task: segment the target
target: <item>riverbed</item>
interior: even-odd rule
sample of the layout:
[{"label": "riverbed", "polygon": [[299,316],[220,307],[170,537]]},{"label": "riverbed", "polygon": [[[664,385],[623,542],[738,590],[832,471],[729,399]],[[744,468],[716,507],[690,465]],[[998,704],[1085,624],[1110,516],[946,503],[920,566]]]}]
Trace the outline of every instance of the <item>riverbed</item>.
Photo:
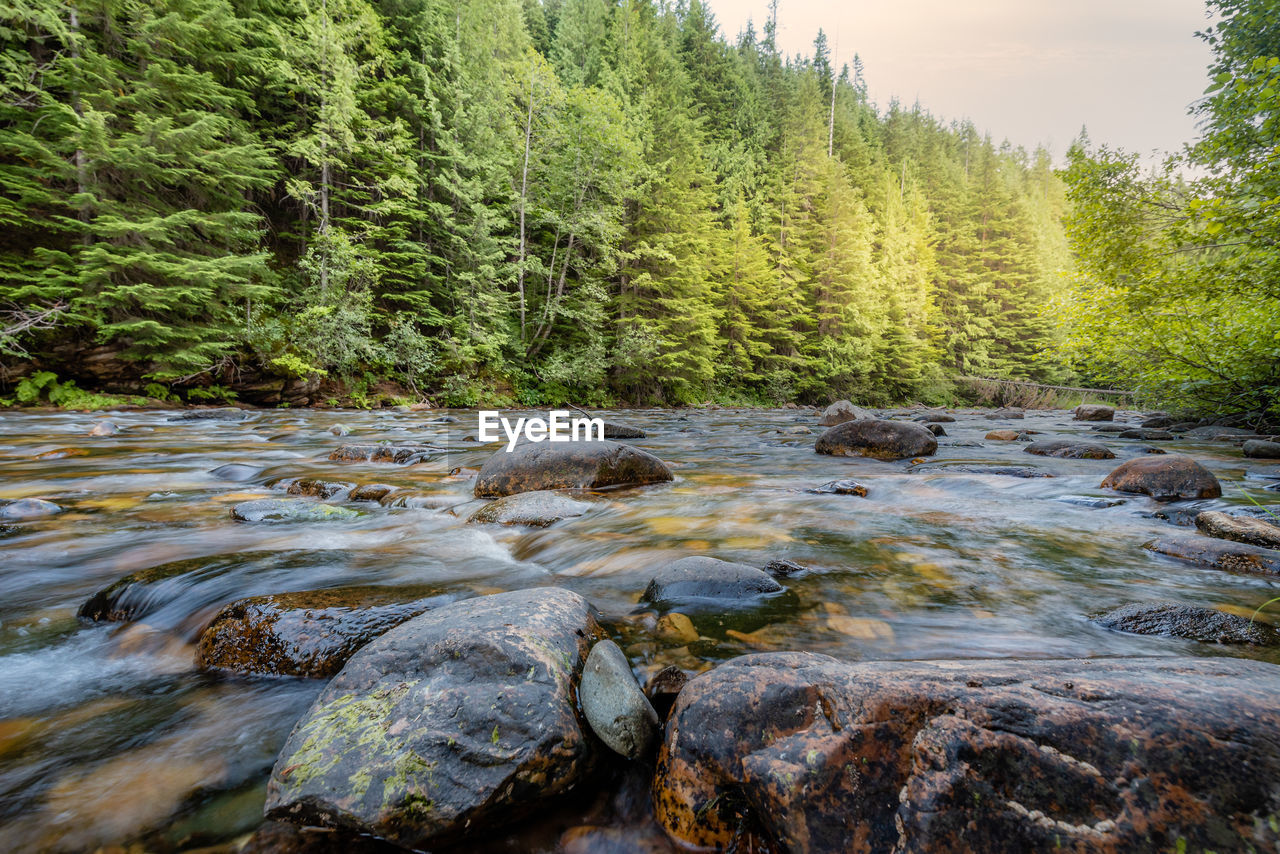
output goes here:
[{"label": "riverbed", "polygon": [[[320,680],[235,676],[196,670],[193,643],[218,608],[244,596],[352,585],[423,586],[461,597],[554,584],[581,593],[599,609],[641,680],[671,663],[693,673],[749,651],[806,649],[848,660],[1240,656],[1280,663],[1277,651],[1126,634],[1099,628],[1089,618],[1129,602],[1174,602],[1215,608],[1246,617],[1280,592],[1280,581],[1192,565],[1145,551],[1142,544],[1172,530],[1167,505],[1098,488],[1107,472],[1151,446],[1193,456],[1220,478],[1223,498],[1175,505],[1204,509],[1273,501],[1276,465],[1244,458],[1230,441],[1125,441],[1061,411],[1028,411],[1024,419],[996,419],[984,410],[954,410],[935,455],[917,463],[815,455],[817,412],[719,409],[606,411],[602,417],[644,429],[647,437],[628,441],[669,463],[673,482],[592,494],[586,514],[543,528],[465,524],[477,501],[469,475],[502,446],[476,442],[476,411],[230,411],[197,418],[183,412],[5,413],[0,418],[0,499],[42,498],[64,509],[54,516],[0,524],[0,835],[12,850],[78,851],[141,840],[146,850],[169,851],[231,843],[260,825],[267,775],[289,731],[324,685]],[[796,596],[761,624],[728,625],[689,644],[656,637],[652,614],[636,604],[655,566],[689,555],[707,555],[760,567],[781,558],[804,567],[784,582]],[[253,525],[233,520],[229,508],[250,499],[285,495],[276,482],[300,477],[401,487],[409,501],[354,504],[355,518]],[[86,599],[127,574],[177,561],[210,567],[201,577],[135,623],[91,623],[76,616]],[[1071,460],[1028,455],[1024,443],[986,440],[995,429],[1034,430],[1036,439],[1086,438],[1111,448],[1115,460]],[[414,465],[328,460],[335,447],[352,443],[422,443],[438,450]],[[838,478],[854,478],[868,489],[865,497],[807,491]],[[555,834],[522,836],[515,830],[515,850],[551,850]],[[251,468],[245,480],[227,480],[210,472],[233,463]],[[1112,507],[1089,507],[1063,498],[1123,498]],[[112,436],[86,435],[102,420],[120,427]]]}]

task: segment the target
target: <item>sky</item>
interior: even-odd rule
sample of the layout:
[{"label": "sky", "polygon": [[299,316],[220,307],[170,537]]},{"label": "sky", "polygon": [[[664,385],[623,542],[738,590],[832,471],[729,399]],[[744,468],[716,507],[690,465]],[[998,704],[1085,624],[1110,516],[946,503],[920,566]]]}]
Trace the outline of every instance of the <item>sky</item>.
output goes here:
[{"label": "sky", "polygon": [[[1210,52],[1194,33],[1207,25],[1203,0],[845,0],[779,0],[779,44],[784,53],[812,55],[812,40],[821,26],[827,33],[838,67],[860,54],[871,97],[883,107],[894,97],[909,105],[917,101],[931,113],[949,120],[967,118],[994,138],[1030,148],[1045,143],[1058,161],[1084,125],[1092,141],[1153,157],[1153,152],[1175,151],[1196,137],[1195,119],[1186,112],[1205,90]],[[767,0],[704,0],[715,14],[722,33],[732,41],[751,18],[759,34],[767,17]]]}]

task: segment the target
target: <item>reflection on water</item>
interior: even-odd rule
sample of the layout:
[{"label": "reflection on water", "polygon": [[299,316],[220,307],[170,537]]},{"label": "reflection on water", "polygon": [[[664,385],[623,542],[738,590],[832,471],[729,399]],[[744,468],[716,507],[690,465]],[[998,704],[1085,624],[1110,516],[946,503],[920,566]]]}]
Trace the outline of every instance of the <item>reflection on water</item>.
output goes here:
[{"label": "reflection on water", "polygon": [[[267,773],[279,745],[321,685],[305,680],[232,678],[195,672],[193,641],[219,607],[241,596],[349,585],[429,585],[467,595],[556,583],[583,593],[599,607],[642,676],[673,663],[694,671],[741,653],[765,649],[808,649],[850,659],[1247,654],[1278,661],[1275,654],[1107,632],[1086,618],[1125,602],[1163,600],[1208,605],[1248,616],[1280,586],[1273,580],[1198,568],[1146,553],[1141,544],[1169,528],[1142,496],[1102,510],[1062,502],[1061,496],[1102,495],[1097,484],[1116,463],[1138,453],[1137,444],[1094,433],[1065,413],[1032,413],[1019,427],[1104,441],[1117,452],[1117,461],[1059,460],[1026,455],[1020,443],[983,442],[986,431],[1007,424],[962,414],[927,466],[816,456],[809,436],[779,432],[816,419],[796,412],[624,412],[610,416],[650,432],[635,443],[673,464],[674,483],[591,494],[589,512],[542,530],[465,525],[474,506],[467,475],[494,451],[475,442],[475,412],[453,412],[454,423],[435,422],[436,413],[270,412],[235,420],[171,420],[168,413],[113,413],[120,434],[88,438],[93,415],[6,413],[0,423],[0,499],[44,498],[65,508],[59,515],[0,526],[0,835],[14,848],[77,851],[142,837],[150,850],[174,850],[228,840],[258,825]],[[697,628],[696,638],[658,629],[657,614],[636,604],[655,565],[696,553],[759,566],[782,557],[809,568],[786,582],[795,595],[766,613]],[[235,502],[286,495],[266,484],[298,476],[412,489],[392,502],[348,502],[358,517],[320,522],[242,524],[229,516]],[[1246,465],[1230,444],[1172,444],[1206,462],[1223,481],[1226,497],[1202,506],[1243,503],[1242,487],[1261,497],[1266,465]],[[130,600],[134,622],[90,624],[75,615],[93,595],[133,572],[152,581]],[[450,451],[413,466],[327,460],[342,442],[446,446]],[[823,482],[851,476],[869,488],[869,497],[806,492]],[[1054,477],[1017,477],[993,472],[1014,465]],[[87,452],[36,458],[61,448]],[[229,463],[253,467],[211,474]]]}]

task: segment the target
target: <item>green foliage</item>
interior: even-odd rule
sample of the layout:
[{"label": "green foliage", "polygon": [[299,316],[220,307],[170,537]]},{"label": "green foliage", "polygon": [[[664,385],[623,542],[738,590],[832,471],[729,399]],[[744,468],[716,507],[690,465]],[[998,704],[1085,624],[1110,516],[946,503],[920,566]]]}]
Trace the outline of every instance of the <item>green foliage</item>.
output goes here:
[{"label": "green foliage", "polygon": [[0,405],[12,405],[29,406],[48,405],[70,410],[101,410],[128,404],[145,405],[150,402],[147,398],[96,393],[80,389],[72,380],[60,381],[54,372],[40,371],[20,380],[16,386],[13,400]]},{"label": "green foliage", "polygon": [[[1056,376],[1056,333],[1041,311],[1065,287],[1064,192],[1043,151],[1030,155],[897,104],[882,114],[868,100],[860,61],[839,69],[821,32],[812,58],[781,56],[769,28],[726,42],[704,2],[561,0],[14,0],[0,10],[0,306],[26,312],[65,304],[57,329],[27,329],[21,347],[60,370],[69,350],[105,344],[156,397],[227,401],[242,373],[341,384],[352,404],[375,405],[377,384],[388,380],[451,405],[733,401],[771,403],[855,396],[868,402],[948,398],[954,373],[1033,378]],[[1273,65],[1225,66],[1220,112],[1244,115],[1211,144],[1235,152],[1274,93]],[[1254,209],[1206,202],[1199,214],[1204,231],[1241,228]],[[1265,177],[1242,167],[1221,177],[1266,205]]]}]

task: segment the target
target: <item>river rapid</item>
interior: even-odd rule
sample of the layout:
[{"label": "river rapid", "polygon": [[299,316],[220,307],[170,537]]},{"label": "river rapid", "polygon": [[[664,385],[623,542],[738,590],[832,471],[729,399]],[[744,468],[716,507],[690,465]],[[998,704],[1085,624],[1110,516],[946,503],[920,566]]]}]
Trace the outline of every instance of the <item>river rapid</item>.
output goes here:
[{"label": "river rapid", "polygon": [[[244,677],[195,669],[194,642],[218,608],[244,596],[352,585],[424,586],[461,596],[556,584],[580,593],[599,608],[641,680],[672,663],[692,672],[754,650],[809,650],[849,660],[1237,655],[1280,663],[1277,652],[1107,631],[1088,619],[1125,603],[1165,601],[1212,607],[1247,617],[1280,591],[1280,580],[1199,567],[1145,551],[1142,544],[1171,530],[1167,505],[1098,488],[1106,473],[1150,444],[1195,457],[1221,479],[1223,498],[1175,505],[1203,509],[1275,500],[1276,465],[1247,459],[1230,442],[1121,440],[1061,411],[1028,411],[1022,420],[997,420],[981,409],[953,411],[936,455],[921,463],[817,456],[817,412],[725,410],[624,410],[601,415],[645,430],[648,437],[629,441],[669,463],[672,483],[600,492],[585,515],[542,528],[465,524],[477,501],[468,474],[502,446],[477,443],[476,411],[245,411],[198,419],[177,411],[0,414],[0,499],[42,498],[62,506],[60,514],[27,521],[0,521],[0,836],[7,850],[79,851],[134,842],[151,852],[230,844],[260,825],[266,781],[279,748],[324,683],[319,680]],[[726,626],[723,634],[676,646],[657,637],[639,598],[655,566],[693,554],[757,565],[784,558],[807,568],[784,581],[796,596],[763,623]],[[285,496],[272,482],[298,476],[411,488],[406,506],[348,503],[358,517],[272,525],[235,522],[229,508],[248,499]],[[76,616],[88,597],[129,573],[186,559],[207,570],[136,623],[91,623]],[[1069,460],[1026,455],[1023,442],[987,441],[985,434],[1000,428],[1039,431],[1035,439],[1084,438],[1110,446],[1116,460]],[[446,450],[414,465],[328,460],[338,444],[423,443]],[[557,834],[514,829],[504,842],[509,850],[552,850]],[[805,491],[837,478],[854,478],[868,488],[867,497]],[[1068,495],[1124,498],[1117,506],[1093,508],[1061,500]],[[240,483],[210,474],[228,463],[257,469]],[[1029,468],[1051,477],[1021,477],[981,470],[990,466]],[[115,435],[91,437],[88,429],[107,419],[121,428]]]}]

